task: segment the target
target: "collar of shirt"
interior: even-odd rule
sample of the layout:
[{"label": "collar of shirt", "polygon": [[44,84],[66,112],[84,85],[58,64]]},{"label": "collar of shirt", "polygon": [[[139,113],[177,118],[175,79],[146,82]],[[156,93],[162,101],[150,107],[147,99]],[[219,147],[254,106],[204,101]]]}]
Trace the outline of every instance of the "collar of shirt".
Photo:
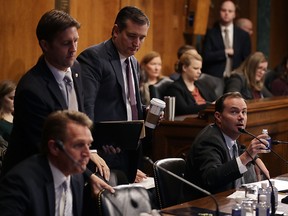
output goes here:
[{"label": "collar of shirt", "polygon": [[[55,78],[58,84],[61,84],[63,81],[64,76],[65,78],[66,73],[70,73],[71,75],[71,70],[69,66],[69,69],[68,67],[66,71],[60,70],[53,66],[45,59],[47,65],[50,70]],[[73,80],[72,78],[72,74],[70,78]]]},{"label": "collar of shirt", "polygon": [[70,180],[71,176],[70,175],[67,177],[56,167],[49,161],[49,165],[52,173],[54,184],[54,188],[56,189],[60,186],[61,186],[63,182],[67,180],[68,185],[67,185],[69,188]]},{"label": "collar of shirt", "polygon": [[224,133],[222,132],[223,135],[225,140],[226,145],[229,151],[231,157],[231,152],[232,154],[233,156],[233,150],[232,146],[236,143],[236,141],[231,139],[231,138]]}]

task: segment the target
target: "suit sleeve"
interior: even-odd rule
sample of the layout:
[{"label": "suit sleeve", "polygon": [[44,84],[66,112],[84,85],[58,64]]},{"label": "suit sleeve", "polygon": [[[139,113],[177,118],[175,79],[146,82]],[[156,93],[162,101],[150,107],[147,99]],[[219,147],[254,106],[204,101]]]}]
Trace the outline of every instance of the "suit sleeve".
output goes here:
[{"label": "suit sleeve", "polygon": [[84,99],[84,109],[86,114],[93,120],[94,120],[94,108],[99,89],[101,84],[100,84],[102,76],[102,71],[100,61],[98,57],[97,59],[97,53],[96,53],[91,50],[87,50],[85,51],[79,55],[78,59],[77,59],[81,65],[83,76],[82,81],[83,79]]},{"label": "suit sleeve", "polygon": [[214,137],[213,142],[209,141],[204,141],[198,144],[194,151],[195,152],[194,157],[194,162],[195,162],[194,166],[199,167],[200,173],[200,178],[207,189],[212,191],[216,188],[224,186],[232,182],[236,179],[241,177],[236,160],[236,159],[231,160],[227,161],[227,153],[223,146],[219,145],[219,141],[217,137]]}]

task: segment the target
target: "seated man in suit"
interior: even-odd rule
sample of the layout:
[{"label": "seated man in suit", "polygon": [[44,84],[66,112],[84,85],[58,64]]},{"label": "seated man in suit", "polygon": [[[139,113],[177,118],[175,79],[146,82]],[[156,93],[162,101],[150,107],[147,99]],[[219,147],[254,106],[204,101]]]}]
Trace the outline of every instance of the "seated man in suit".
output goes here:
[{"label": "seated man in suit", "polygon": [[[85,114],[75,111],[67,111],[58,111],[49,115],[44,125],[42,141],[42,154],[34,155],[18,164],[4,176],[0,183],[0,209],[1,215],[25,215],[29,216],[48,215],[82,215],[83,196],[84,184],[84,177],[82,174],[85,169],[90,157],[89,148],[93,139],[91,133],[92,122]],[[99,184],[113,192],[113,189],[103,181],[99,179]]]},{"label": "seated man in suit", "polygon": [[[253,163],[257,163],[269,178],[269,173],[261,159],[257,157],[257,154],[267,152],[265,144],[260,143],[257,139],[253,139],[250,144],[246,149],[236,141],[241,133],[238,129],[240,128],[244,129],[246,127],[247,117],[247,104],[239,92],[231,92],[223,95],[216,101],[214,117],[215,117],[215,123],[207,126],[197,135],[192,145],[188,155],[185,176],[186,179],[207,190],[212,193],[216,193],[230,189],[239,187],[243,183],[260,180],[256,178],[260,173],[258,166],[253,167]],[[257,137],[267,144],[269,143],[265,139],[268,135],[262,134]],[[243,174],[253,174],[254,178],[247,181],[247,179],[243,178]]]}]

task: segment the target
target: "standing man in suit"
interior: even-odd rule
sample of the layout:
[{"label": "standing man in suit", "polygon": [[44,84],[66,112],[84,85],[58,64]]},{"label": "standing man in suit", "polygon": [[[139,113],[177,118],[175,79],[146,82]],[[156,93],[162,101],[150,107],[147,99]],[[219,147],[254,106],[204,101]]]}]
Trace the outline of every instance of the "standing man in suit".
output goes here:
[{"label": "standing man in suit", "polygon": [[[13,166],[30,156],[40,152],[40,144],[43,124],[48,115],[54,111],[70,109],[84,111],[83,93],[80,66],[76,59],[76,54],[79,36],[78,31],[80,24],[68,14],[62,11],[52,10],[47,12],[41,17],[36,30],[37,37],[43,54],[39,59],[36,65],[31,69],[22,77],[17,86],[14,102],[14,118],[13,127],[10,140],[3,164],[3,175],[9,171]],[[96,154],[91,154],[91,158],[96,164],[104,178],[108,180],[110,175],[110,171],[104,160]],[[64,79],[65,76],[69,76],[74,87],[74,102],[73,106],[69,104],[66,97],[68,92],[67,92]],[[97,183],[98,178],[94,175],[90,177],[96,184],[96,188],[101,185]],[[101,186],[109,187],[106,183]]]},{"label": "standing man in suit", "polygon": [[228,0],[222,3],[220,11],[220,21],[211,29],[207,31],[204,41],[202,54],[203,58],[203,72],[221,78],[230,76],[231,71],[239,66],[251,52],[251,43],[249,34],[232,23],[236,15],[236,9],[235,5],[232,1]]},{"label": "standing man in suit", "polygon": [[[147,35],[150,22],[148,18],[140,9],[128,5],[120,10],[116,18],[112,31],[112,38],[97,45],[91,47],[82,52],[78,58],[83,71],[83,78],[85,99],[84,104],[87,115],[95,122],[103,121],[130,120],[134,120],[143,119],[143,108],[141,102],[139,90],[139,81],[140,67],[134,55],[140,48]],[[113,168],[121,170],[127,175],[129,182],[134,182],[138,165],[141,148],[141,146],[136,150],[129,150],[121,149],[116,146],[104,146],[99,147],[103,150],[103,157],[111,169]],[[130,74],[132,78],[132,85],[129,84],[126,72],[128,65],[130,68]],[[138,172],[137,178],[140,180],[145,176],[142,172]],[[133,95],[129,95],[129,86],[133,89]],[[133,97],[136,100],[132,103]]]},{"label": "standing man in suit", "polygon": [[[48,116],[44,125],[41,147],[43,154],[34,155],[16,165],[1,179],[0,186],[0,211],[2,216],[9,215],[38,216],[71,215],[78,216],[82,215],[84,182],[84,178],[82,174],[85,169],[90,157],[89,148],[93,140],[90,129],[93,123],[84,113],[66,110],[64,111],[57,111]],[[77,162],[73,162],[66,154],[67,153]],[[61,145],[65,149],[66,153],[62,150]],[[64,184],[68,184],[65,190]]]},{"label": "standing man in suit", "polygon": [[[207,126],[199,133],[192,144],[188,155],[186,167],[185,178],[190,181],[212,193],[218,193],[233,188],[237,188],[243,183],[248,183],[252,181],[262,180],[256,177],[260,174],[257,166],[254,167],[253,163],[257,163],[269,178],[269,173],[261,159],[257,157],[257,154],[267,152],[265,145],[261,143],[256,139],[252,140],[246,149],[236,141],[240,135],[239,128],[245,129],[247,120],[247,105],[241,94],[237,92],[231,92],[223,95],[216,101],[214,117],[215,119],[215,123]],[[268,135],[262,134],[257,137],[267,144],[269,143],[265,139]],[[253,179],[247,179],[252,176],[253,174]],[[244,180],[241,179],[244,174]],[[195,194],[199,194],[198,190]]]}]

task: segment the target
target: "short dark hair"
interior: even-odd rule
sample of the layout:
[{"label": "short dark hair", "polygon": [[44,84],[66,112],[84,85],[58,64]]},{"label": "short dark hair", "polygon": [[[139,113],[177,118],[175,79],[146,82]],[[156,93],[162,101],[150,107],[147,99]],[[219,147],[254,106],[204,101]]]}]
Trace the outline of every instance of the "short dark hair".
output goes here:
[{"label": "short dark hair", "polygon": [[224,94],[216,100],[215,107],[215,112],[219,112],[222,113],[224,109],[224,101],[228,98],[241,98],[246,102],[242,95],[240,94],[242,93],[236,92],[229,92]]},{"label": "short dark hair", "polygon": [[[150,26],[150,22],[148,16],[147,18],[146,14],[136,7],[132,6],[126,6],[119,11],[115,20],[114,24],[117,24],[118,27],[120,32],[124,29],[126,28],[126,21],[129,20],[130,20],[137,24],[142,25],[148,24],[146,25]],[[113,32],[112,33],[113,35]]]},{"label": "short dark hair", "polygon": [[45,13],[41,18],[38,23],[36,30],[36,34],[39,42],[42,40],[48,41],[49,42],[53,41],[58,33],[63,31],[70,27],[76,27],[78,30],[80,27],[80,23],[68,14],[66,12],[53,9]]},{"label": "short dark hair", "polygon": [[87,115],[81,112],[68,110],[60,110],[50,114],[47,118],[44,124],[43,132],[42,137],[42,149],[44,153],[48,153],[48,148],[47,144],[50,139],[57,140],[66,141],[66,140],[69,135],[68,133],[67,135],[67,124],[72,122],[73,123],[84,126],[89,127],[87,128],[92,129],[93,122],[92,121]]}]

